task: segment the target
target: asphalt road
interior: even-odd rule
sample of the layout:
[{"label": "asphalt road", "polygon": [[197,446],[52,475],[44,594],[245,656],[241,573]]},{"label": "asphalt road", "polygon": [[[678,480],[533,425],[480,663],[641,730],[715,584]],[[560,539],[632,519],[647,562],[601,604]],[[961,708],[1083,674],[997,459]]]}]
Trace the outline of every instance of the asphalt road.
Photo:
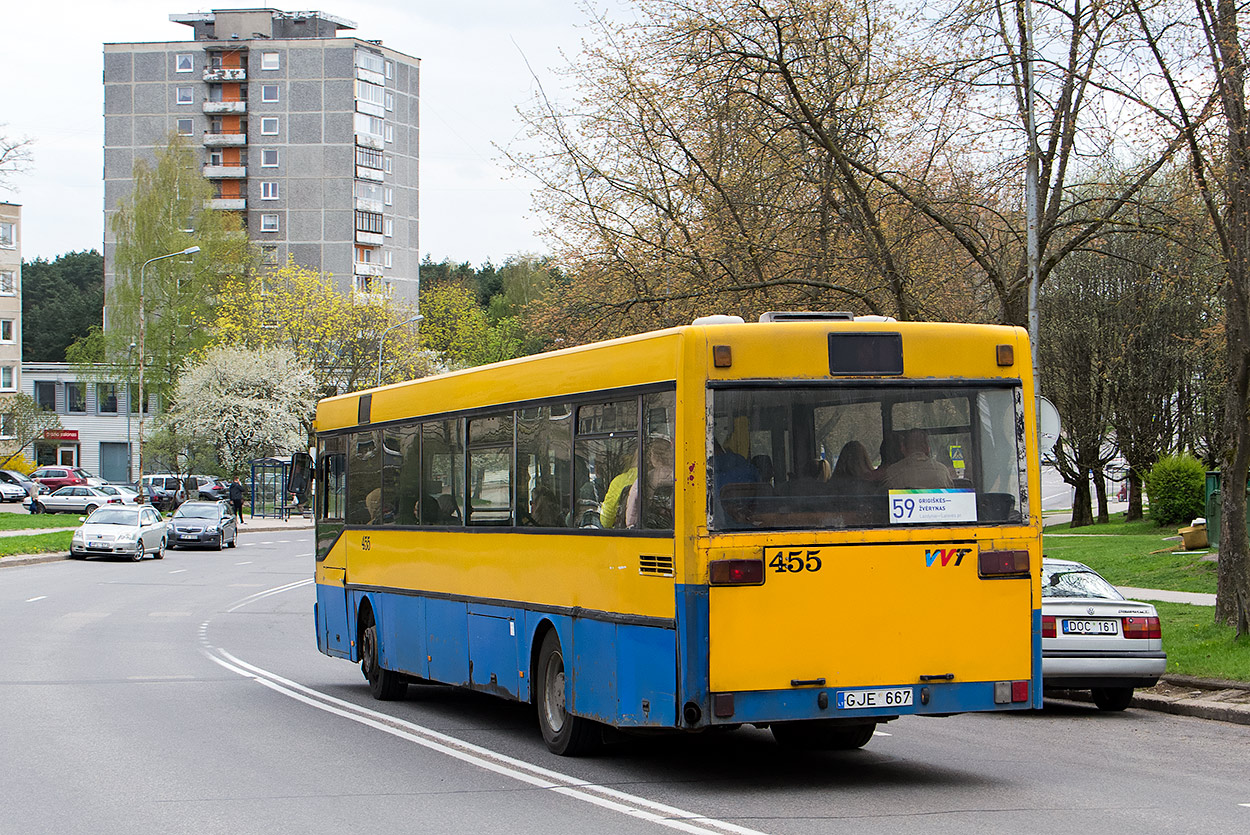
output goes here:
[{"label": "asphalt road", "polygon": [[373,702],[355,666],[317,654],[312,624],[311,533],[247,533],[236,551],[170,553],[164,561],[71,561],[0,569],[0,711],[0,833],[245,833],[444,832],[577,833],[909,833],[1238,833],[1250,830],[1250,781],[1245,766],[1250,727],[1134,710],[1108,716],[1082,704],[1055,702],[1039,713],[908,719],[885,725],[864,751],[793,756],[775,747],[768,732],[751,729],[715,736],[620,740],[594,759],[568,760],[547,753],[529,708],[439,687],[413,688],[403,703]]}]

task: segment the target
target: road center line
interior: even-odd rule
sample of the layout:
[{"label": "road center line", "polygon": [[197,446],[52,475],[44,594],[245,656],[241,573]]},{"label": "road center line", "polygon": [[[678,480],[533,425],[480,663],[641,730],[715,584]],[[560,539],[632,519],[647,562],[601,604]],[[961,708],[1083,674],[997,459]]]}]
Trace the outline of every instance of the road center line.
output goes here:
[{"label": "road center line", "polygon": [[29,603],[32,602],[36,602],[47,598],[47,596],[39,596],[30,598],[25,601]]},{"label": "road center line", "polygon": [[[347,719],[497,774],[631,817],[652,822],[667,828],[699,835],[765,835],[759,831],[704,816],[604,786],[595,784],[469,743],[425,727],[323,693],[241,660],[206,641],[209,622],[205,621],[199,629],[203,653],[216,664],[285,696],[328,713]],[[232,612],[256,600],[310,583],[311,578],[264,591],[243,599],[226,611]]]}]

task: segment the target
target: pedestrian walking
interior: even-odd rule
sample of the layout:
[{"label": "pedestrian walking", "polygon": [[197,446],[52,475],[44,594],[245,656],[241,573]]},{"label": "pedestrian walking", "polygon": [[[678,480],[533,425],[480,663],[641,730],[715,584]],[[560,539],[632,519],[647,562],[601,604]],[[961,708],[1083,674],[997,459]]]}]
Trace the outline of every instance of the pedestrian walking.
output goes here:
[{"label": "pedestrian walking", "polygon": [[243,524],[243,514],[242,512],[244,491],[237,475],[229,485],[228,492],[229,499],[239,524]]}]

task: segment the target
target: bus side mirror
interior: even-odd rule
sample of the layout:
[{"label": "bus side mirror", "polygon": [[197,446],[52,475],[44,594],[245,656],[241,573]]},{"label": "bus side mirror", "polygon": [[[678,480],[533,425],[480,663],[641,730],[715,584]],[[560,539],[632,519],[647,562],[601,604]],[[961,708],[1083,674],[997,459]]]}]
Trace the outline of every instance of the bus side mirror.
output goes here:
[{"label": "bus side mirror", "polygon": [[287,487],[287,491],[301,497],[305,496],[309,492],[313,465],[312,458],[305,452],[294,452],[291,457],[290,474]]}]

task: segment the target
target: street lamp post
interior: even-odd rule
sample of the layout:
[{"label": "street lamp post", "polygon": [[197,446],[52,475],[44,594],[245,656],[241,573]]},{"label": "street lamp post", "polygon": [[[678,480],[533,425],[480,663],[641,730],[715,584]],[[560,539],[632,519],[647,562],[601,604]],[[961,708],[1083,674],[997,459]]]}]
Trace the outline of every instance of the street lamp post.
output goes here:
[{"label": "street lamp post", "polygon": [[145,404],[143,387],[145,367],[145,330],[146,314],[144,302],[144,275],[147,266],[154,262],[180,256],[191,256],[200,251],[200,247],[192,245],[183,250],[149,259],[142,264],[140,271],[139,295],[138,380],[138,412],[139,416],[138,435],[139,479],[143,477],[143,447],[144,409]]},{"label": "street lamp post", "polygon": [[384,341],[389,332],[398,328],[421,321],[424,317],[419,314],[403,322],[388,327],[384,329],[379,340],[378,357],[377,385],[381,386],[382,378],[382,362]]},{"label": "street lamp post", "polygon": [[[127,483],[134,483],[133,470],[134,457],[131,440],[131,405],[129,397],[129,387],[127,386],[126,418],[127,434],[127,452],[128,456],[127,467]],[[131,342],[128,351],[128,366],[132,363],[134,352],[136,348],[136,343]]]}]

